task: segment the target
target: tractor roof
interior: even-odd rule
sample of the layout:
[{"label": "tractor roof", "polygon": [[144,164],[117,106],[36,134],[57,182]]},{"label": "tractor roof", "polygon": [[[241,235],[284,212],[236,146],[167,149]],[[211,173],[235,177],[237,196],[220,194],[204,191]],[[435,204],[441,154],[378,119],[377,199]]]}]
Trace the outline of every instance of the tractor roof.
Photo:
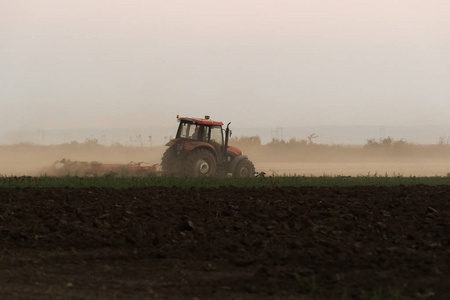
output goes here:
[{"label": "tractor roof", "polygon": [[184,121],[192,122],[201,125],[215,125],[222,126],[223,124],[222,122],[210,120],[210,119],[195,118],[185,117],[180,117],[179,120]]}]

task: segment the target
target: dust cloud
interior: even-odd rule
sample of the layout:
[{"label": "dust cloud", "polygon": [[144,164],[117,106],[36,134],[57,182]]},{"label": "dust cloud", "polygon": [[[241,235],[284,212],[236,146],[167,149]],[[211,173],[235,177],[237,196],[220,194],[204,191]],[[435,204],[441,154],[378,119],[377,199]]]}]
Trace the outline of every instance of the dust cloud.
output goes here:
[{"label": "dust cloud", "polygon": [[[267,144],[262,144],[258,137],[231,138],[230,144],[238,147],[254,162],[257,172],[265,172],[267,176],[275,175],[324,176],[447,176],[450,172],[450,145],[446,143],[431,145],[420,145],[389,139],[378,141],[372,141],[365,145],[336,145],[316,144],[312,141],[304,140],[295,140],[285,141],[275,140]],[[26,143],[0,146],[0,176],[39,176],[45,174],[45,169],[51,166],[54,162],[65,158],[76,161],[126,164],[132,162],[144,162],[150,164],[159,164],[166,147],[162,146],[124,146],[120,145],[106,146],[96,142],[74,142],[57,145],[39,145]]]},{"label": "dust cloud", "polygon": [[113,163],[126,164],[132,162],[136,163],[141,162],[152,164],[159,164],[165,147],[140,147],[115,145],[113,146],[106,146],[96,143],[78,143],[74,142],[66,144],[45,146],[30,144],[20,144],[4,146],[0,146],[0,175],[7,176],[39,176],[44,174],[48,168],[52,166],[55,162],[65,158],[74,161],[83,161],[90,162],[95,161],[103,163]]},{"label": "dust cloud", "polygon": [[288,141],[280,140],[274,140],[267,144],[261,144],[259,137],[241,137],[232,139],[230,143],[242,149],[244,153],[254,162],[257,172],[263,172],[267,175],[282,176],[286,175],[309,176],[448,176],[450,172],[450,145],[444,142],[429,145],[409,143],[403,140],[396,140],[389,137],[378,140],[370,140],[364,145],[339,145],[317,144],[312,140],[300,140],[292,139]]}]

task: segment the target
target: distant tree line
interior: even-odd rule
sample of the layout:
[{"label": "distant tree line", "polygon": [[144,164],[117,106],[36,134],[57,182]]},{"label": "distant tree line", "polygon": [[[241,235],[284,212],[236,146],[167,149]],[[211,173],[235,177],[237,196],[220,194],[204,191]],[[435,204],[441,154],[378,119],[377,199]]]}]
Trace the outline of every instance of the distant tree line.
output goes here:
[{"label": "distant tree line", "polygon": [[245,153],[266,159],[277,161],[361,161],[409,160],[417,158],[428,160],[439,159],[450,159],[450,144],[448,139],[440,138],[436,144],[426,145],[407,142],[403,139],[395,139],[391,137],[387,137],[382,139],[368,139],[364,145],[350,145],[322,144],[314,142],[319,136],[315,134],[311,134],[307,138],[303,139],[292,138],[288,140],[274,139],[266,144],[262,144],[259,136],[253,136],[247,137],[243,136],[230,139],[230,144],[237,147],[241,148]]}]

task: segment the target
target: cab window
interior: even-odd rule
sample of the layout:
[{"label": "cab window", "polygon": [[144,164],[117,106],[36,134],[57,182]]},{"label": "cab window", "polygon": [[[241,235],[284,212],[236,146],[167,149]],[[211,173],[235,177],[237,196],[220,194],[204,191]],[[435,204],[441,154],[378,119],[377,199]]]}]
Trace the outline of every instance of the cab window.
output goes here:
[{"label": "cab window", "polygon": [[207,141],[209,137],[209,135],[205,126],[200,125],[192,123],[184,122],[180,124],[179,135],[178,137],[183,138],[192,139],[196,140]]},{"label": "cab window", "polygon": [[189,134],[190,125],[192,124],[188,123],[182,122],[184,123],[180,123],[180,127],[178,133],[178,137],[183,138],[187,138]]},{"label": "cab window", "polygon": [[221,126],[211,126],[210,141],[212,143],[217,143],[221,145],[223,143],[222,136],[222,130]]}]

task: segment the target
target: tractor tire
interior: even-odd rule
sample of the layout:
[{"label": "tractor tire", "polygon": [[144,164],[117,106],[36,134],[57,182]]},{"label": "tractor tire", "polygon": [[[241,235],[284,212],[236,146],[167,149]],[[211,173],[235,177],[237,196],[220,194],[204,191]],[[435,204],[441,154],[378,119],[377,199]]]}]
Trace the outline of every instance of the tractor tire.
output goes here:
[{"label": "tractor tire", "polygon": [[249,178],[254,177],[255,169],[254,165],[251,161],[247,159],[244,159],[237,163],[235,170],[233,172],[233,177],[238,178]]},{"label": "tractor tire", "polygon": [[188,177],[211,176],[216,174],[217,167],[216,160],[214,156],[211,152],[206,149],[197,149],[188,156],[185,163],[184,171],[184,175]]},{"label": "tractor tire", "polygon": [[173,147],[168,148],[163,155],[161,162],[161,166],[163,174],[166,175],[180,175],[182,171],[182,167],[183,163],[181,156],[177,154],[176,146],[171,146]]}]

